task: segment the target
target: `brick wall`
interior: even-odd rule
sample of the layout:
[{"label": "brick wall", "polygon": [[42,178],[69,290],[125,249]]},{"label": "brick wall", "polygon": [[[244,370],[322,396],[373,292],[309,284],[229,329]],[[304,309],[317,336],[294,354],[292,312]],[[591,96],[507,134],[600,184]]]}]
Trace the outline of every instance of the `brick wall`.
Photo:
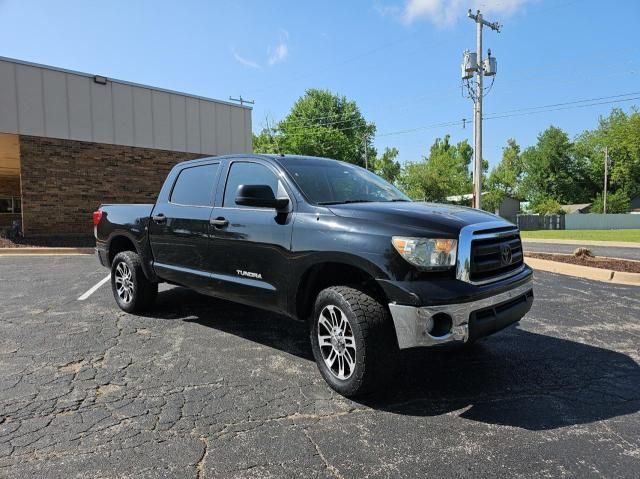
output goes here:
[{"label": "brick wall", "polygon": [[101,203],[153,203],[169,170],[178,162],[205,156],[196,154],[67,140],[54,139],[20,135],[23,225],[25,235],[89,235],[93,234],[92,213]]}]

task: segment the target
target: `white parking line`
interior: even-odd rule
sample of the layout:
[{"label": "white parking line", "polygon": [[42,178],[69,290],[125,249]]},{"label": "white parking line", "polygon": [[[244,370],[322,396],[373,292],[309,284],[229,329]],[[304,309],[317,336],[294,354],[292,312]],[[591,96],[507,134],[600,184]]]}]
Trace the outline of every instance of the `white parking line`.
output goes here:
[{"label": "white parking line", "polygon": [[88,290],[78,298],[78,301],[83,301],[90,297],[90,296],[102,286],[110,280],[110,275],[108,275],[99,282]]}]

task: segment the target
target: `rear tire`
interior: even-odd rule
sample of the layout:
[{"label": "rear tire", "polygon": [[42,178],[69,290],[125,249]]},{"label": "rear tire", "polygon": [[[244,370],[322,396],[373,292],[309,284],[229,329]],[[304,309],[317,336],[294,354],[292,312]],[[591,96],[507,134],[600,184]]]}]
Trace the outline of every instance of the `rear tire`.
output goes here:
[{"label": "rear tire", "polygon": [[149,309],[155,301],[158,291],[158,283],[152,282],[147,279],[142,269],[141,262],[139,255],[132,251],[125,251],[117,254],[112,263],[111,270],[111,284],[114,297],[120,309],[129,313],[141,312]]},{"label": "rear tire", "polygon": [[382,303],[369,294],[355,287],[335,286],[322,290],[317,296],[312,319],[310,335],[314,357],[321,374],[329,385],[337,392],[347,397],[359,396],[372,392],[389,383],[393,375],[397,359],[397,342],[388,311]]}]

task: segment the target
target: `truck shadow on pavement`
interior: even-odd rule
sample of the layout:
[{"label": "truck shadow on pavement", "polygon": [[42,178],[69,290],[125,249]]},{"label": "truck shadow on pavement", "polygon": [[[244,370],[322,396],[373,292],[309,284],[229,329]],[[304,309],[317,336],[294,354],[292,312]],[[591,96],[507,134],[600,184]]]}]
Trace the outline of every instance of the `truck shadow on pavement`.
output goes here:
[{"label": "truck shadow on pavement", "polygon": [[[397,414],[416,416],[436,416],[456,411],[460,417],[484,423],[513,426],[531,430],[545,430],[603,420],[637,412],[640,408],[640,367],[631,357],[618,352],[570,340],[529,332],[516,326],[507,329],[468,349],[453,351],[418,349],[401,352],[395,383],[384,391],[355,401],[368,407]],[[203,296],[183,288],[175,288],[159,294],[157,307],[148,315],[154,318],[195,322],[298,357],[302,360],[313,361],[306,323],[240,305]]]}]

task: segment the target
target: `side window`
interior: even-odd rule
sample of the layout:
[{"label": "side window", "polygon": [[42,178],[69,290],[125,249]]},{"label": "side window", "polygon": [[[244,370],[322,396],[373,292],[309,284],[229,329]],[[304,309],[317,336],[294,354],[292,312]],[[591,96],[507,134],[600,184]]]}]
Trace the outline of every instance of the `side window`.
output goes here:
[{"label": "side window", "polygon": [[211,206],[212,202],[214,185],[219,164],[213,164],[203,165],[183,169],[180,173],[174,185],[170,199],[171,203],[183,205],[200,206]]},{"label": "side window", "polygon": [[271,187],[275,195],[278,195],[278,180],[275,174],[268,168],[262,164],[246,162],[236,162],[231,165],[226,184],[223,203],[223,207],[233,207],[244,208],[244,206],[238,205],[234,202],[239,185],[267,185]]}]

